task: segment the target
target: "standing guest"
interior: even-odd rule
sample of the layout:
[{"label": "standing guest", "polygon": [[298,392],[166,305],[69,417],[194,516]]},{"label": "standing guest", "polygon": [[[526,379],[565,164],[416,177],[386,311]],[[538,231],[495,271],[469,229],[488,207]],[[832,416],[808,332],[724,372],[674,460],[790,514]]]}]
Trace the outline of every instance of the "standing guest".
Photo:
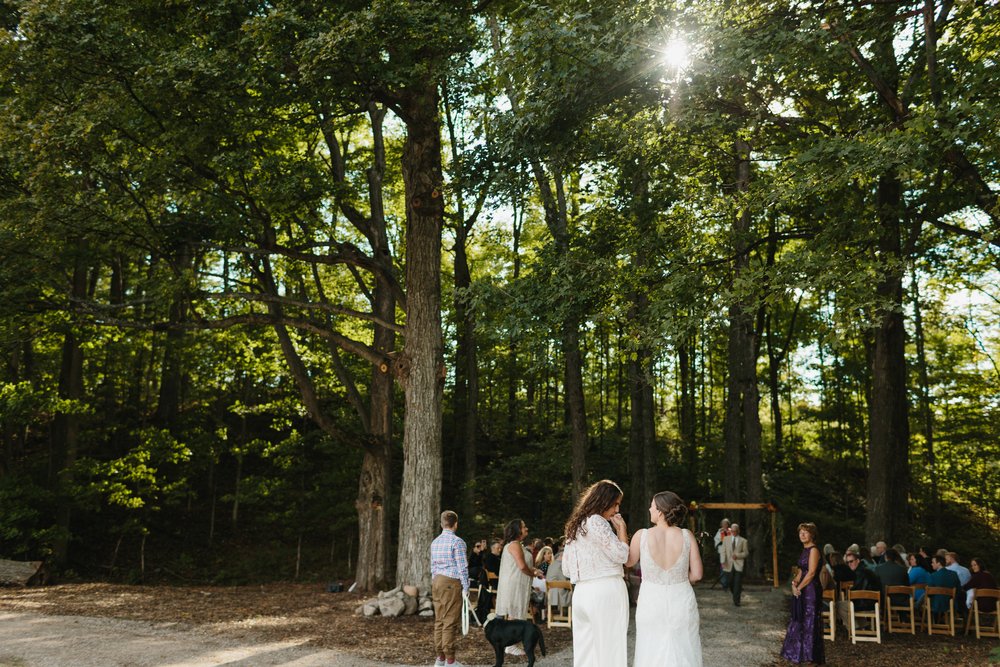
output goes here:
[{"label": "standing guest", "polygon": [[[881,591],[881,584],[875,572],[867,568],[856,553],[848,552],[845,557],[845,562],[852,570],[855,576],[852,590],[858,590]],[[838,605],[837,609],[838,617],[844,627],[850,628],[850,604],[853,604],[856,611],[873,611],[876,603],[872,600],[857,600],[852,602]]]},{"label": "standing guest", "polygon": [[803,550],[797,562],[799,572],[791,585],[793,597],[791,616],[781,652],[781,657],[795,664],[807,663],[825,664],[825,648],[823,643],[822,602],[822,590],[818,577],[821,559],[819,550],[815,543],[818,531],[815,523],[807,522],[798,525],[798,536],[803,545]]},{"label": "standing guest", "polygon": [[734,523],[730,526],[731,536],[725,543],[726,551],[726,570],[729,574],[732,597],[735,606],[741,606],[742,583],[745,560],[749,552],[748,541],[740,535],[740,528],[738,524]]},{"label": "standing guest", "polygon": [[731,523],[728,518],[723,518],[720,523],[720,527],[715,534],[714,539],[714,545],[719,557],[719,563],[720,571],[719,580],[723,590],[729,590],[729,580],[725,565],[725,542],[730,535],[730,527]]},{"label": "standing guest", "polygon": [[[997,582],[991,573],[987,570],[986,565],[982,558],[975,557],[971,561],[971,569],[972,571],[970,579],[963,587],[967,593],[966,606],[971,611],[975,591],[978,589],[998,589]],[[983,598],[980,603],[980,611],[985,613],[992,614],[996,612],[996,600],[993,598]]]},{"label": "standing guest", "polygon": [[[930,585],[930,573],[923,563],[923,559],[916,554],[909,554],[908,584],[911,585],[921,584]],[[918,606],[922,602],[925,592],[923,588],[917,588],[914,592],[914,603]]]},{"label": "standing guest", "polygon": [[961,585],[963,586],[968,583],[971,577],[971,573],[969,569],[960,564],[957,552],[950,551],[945,553],[945,559],[947,568],[957,574]]},{"label": "standing guest", "polygon": [[[517,519],[508,523],[504,532],[504,545],[502,550],[495,615],[505,617],[509,620],[527,620],[533,578],[540,575],[541,571],[534,567],[529,550],[521,544],[528,534],[528,528],[522,520]],[[506,647],[505,652],[512,655],[524,655],[523,648],[513,645]]]},{"label": "standing guest", "polygon": [[700,619],[696,598],[691,584],[702,579],[703,569],[698,544],[690,532],[682,527],[687,508],[684,502],[673,492],[665,491],[654,496],[648,510],[653,528],[639,530],[631,540],[628,564],[640,562],[643,575],[636,610],[636,637],[633,667],[701,667],[703,663],[700,633]]},{"label": "standing guest", "polygon": [[[951,570],[947,569],[945,557],[936,554],[932,559],[932,565],[933,571],[930,575],[929,586],[940,587],[948,587],[954,589],[953,598],[956,594],[961,585],[957,574]],[[947,598],[942,595],[931,596],[931,612],[934,614],[946,613],[949,608],[949,603]]]},{"label": "standing guest", "polygon": [[463,667],[455,658],[455,645],[460,629],[462,609],[462,594],[468,594],[470,586],[465,542],[456,535],[458,524],[458,515],[453,511],[447,510],[441,513],[440,523],[442,530],[441,534],[432,541],[430,548],[432,584],[432,598],[434,609],[434,642],[437,655],[435,662],[436,667],[450,666]]},{"label": "standing guest", "polygon": [[629,543],[626,523],[618,512],[624,495],[619,486],[610,480],[602,480],[593,484],[583,492],[565,526],[566,543],[563,570],[575,585],[573,607],[573,645],[574,667],[627,667],[627,635],[629,620],[629,600],[622,569],[629,557]]}]

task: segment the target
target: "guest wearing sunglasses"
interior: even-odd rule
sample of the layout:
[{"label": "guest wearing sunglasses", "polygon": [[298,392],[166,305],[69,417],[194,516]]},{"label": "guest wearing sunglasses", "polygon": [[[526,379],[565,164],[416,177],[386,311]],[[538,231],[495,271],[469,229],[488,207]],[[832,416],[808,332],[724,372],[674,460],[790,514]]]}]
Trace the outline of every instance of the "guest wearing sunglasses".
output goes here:
[{"label": "guest wearing sunglasses", "polygon": [[[881,591],[881,582],[873,570],[867,568],[856,553],[848,552],[845,557],[845,562],[855,574],[854,582],[851,590],[858,590]],[[850,627],[850,613],[849,604],[840,604],[837,609],[839,618],[844,627]],[[855,611],[874,611],[875,604],[874,600],[858,600],[853,602]]]}]

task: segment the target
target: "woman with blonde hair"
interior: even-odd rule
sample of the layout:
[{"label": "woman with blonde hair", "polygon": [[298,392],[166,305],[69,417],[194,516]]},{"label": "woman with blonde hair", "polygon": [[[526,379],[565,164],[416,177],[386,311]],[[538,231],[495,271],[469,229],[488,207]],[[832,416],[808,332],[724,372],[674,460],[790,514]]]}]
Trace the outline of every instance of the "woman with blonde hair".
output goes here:
[{"label": "woman with blonde hair", "polygon": [[692,585],[703,577],[703,566],[697,542],[689,531],[681,527],[688,508],[674,492],[666,491],[654,495],[649,508],[649,515],[652,528],[640,530],[632,537],[628,563],[641,562],[642,579],[636,611],[636,639],[634,667],[701,667],[700,616]]},{"label": "woman with blonde hair", "polygon": [[584,491],[565,526],[566,544],[563,560],[563,570],[575,586],[573,597],[573,645],[574,667],[627,667],[627,635],[629,619],[629,602],[622,569],[629,556],[627,527],[619,512],[623,494],[619,486],[610,480],[600,480]]}]

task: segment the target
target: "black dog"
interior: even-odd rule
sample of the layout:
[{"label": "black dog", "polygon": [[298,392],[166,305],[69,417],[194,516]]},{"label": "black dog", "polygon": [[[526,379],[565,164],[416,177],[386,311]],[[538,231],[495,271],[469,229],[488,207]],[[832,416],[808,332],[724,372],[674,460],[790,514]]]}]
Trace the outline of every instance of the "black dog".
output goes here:
[{"label": "black dog", "polygon": [[543,636],[538,626],[527,620],[506,620],[490,616],[487,620],[484,629],[486,638],[493,647],[495,652],[496,660],[494,667],[502,667],[505,656],[504,649],[508,646],[523,642],[524,649],[528,658],[527,667],[533,667],[535,661],[534,650],[537,644],[540,649],[542,657],[546,655],[546,651]]}]

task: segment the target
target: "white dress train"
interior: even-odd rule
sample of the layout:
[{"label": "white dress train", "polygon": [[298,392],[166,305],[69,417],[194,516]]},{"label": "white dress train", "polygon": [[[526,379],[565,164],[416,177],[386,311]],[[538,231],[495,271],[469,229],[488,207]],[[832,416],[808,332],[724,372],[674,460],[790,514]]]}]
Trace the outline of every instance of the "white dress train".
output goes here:
[{"label": "white dress train", "polygon": [[684,542],[680,556],[674,566],[667,570],[660,568],[652,558],[647,543],[648,530],[641,535],[640,556],[642,579],[636,611],[636,640],[633,667],[703,667],[700,637],[700,619],[694,591],[689,581],[689,561],[692,538],[690,531],[682,529]]}]

